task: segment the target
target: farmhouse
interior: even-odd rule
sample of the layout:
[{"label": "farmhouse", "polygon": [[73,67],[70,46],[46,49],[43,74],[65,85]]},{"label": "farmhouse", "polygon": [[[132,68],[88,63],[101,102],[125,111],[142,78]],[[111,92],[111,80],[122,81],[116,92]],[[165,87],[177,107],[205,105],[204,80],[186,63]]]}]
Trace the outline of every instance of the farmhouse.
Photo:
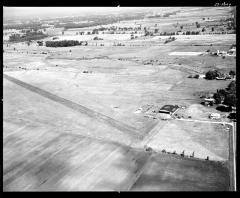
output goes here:
[{"label": "farmhouse", "polygon": [[213,98],[205,98],[204,101],[205,106],[206,105],[213,104],[215,103],[215,99]]},{"label": "farmhouse", "polygon": [[214,119],[220,119],[221,118],[220,114],[216,113],[211,113],[209,116],[209,118]]}]

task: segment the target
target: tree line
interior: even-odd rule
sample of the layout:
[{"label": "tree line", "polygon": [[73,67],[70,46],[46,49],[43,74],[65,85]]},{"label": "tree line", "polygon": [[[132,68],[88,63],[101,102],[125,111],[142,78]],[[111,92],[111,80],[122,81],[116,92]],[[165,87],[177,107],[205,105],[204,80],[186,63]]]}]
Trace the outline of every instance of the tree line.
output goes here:
[{"label": "tree line", "polygon": [[45,45],[47,46],[45,47],[66,47],[71,46],[84,45],[88,45],[88,43],[86,42],[80,41],[80,42],[76,40],[64,40],[60,41],[46,41]]}]

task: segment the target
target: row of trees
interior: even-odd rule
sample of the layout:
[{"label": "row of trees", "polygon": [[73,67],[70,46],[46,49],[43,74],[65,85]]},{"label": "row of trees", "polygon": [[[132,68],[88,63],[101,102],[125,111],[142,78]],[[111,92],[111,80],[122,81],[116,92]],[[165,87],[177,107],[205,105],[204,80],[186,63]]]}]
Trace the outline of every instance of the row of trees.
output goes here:
[{"label": "row of trees", "polygon": [[108,28],[106,27],[102,27],[93,29],[93,34],[94,34],[99,31],[118,31],[116,30],[121,31],[137,31],[141,30],[141,29],[140,25],[139,27],[122,27],[112,26]]},{"label": "row of trees", "polygon": [[160,34],[156,28],[154,31],[154,34],[153,32],[145,31],[145,36],[149,35],[153,35],[156,34],[162,36],[169,36],[176,35],[180,35],[181,33],[185,35],[197,35],[201,33],[198,31],[192,31],[180,32],[182,31],[176,32],[160,32]]},{"label": "row of trees", "polygon": [[82,42],[80,42],[76,40],[63,40],[61,41],[46,41],[46,47],[66,47],[71,46],[84,45],[88,45],[88,43],[86,42],[80,41]]}]

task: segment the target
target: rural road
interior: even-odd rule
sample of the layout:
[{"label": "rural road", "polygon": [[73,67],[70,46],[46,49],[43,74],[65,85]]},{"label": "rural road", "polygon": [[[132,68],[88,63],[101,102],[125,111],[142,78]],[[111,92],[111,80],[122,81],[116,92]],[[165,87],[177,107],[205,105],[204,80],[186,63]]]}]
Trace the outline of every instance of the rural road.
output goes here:
[{"label": "rural road", "polygon": [[234,191],[237,191],[236,176],[236,123],[235,121],[232,125],[232,130],[233,146],[233,179]]},{"label": "rural road", "polygon": [[44,97],[59,103],[67,107],[86,115],[90,117],[103,122],[123,132],[123,133],[127,133],[130,137],[140,139],[144,138],[137,131],[134,127],[125,124],[112,118],[100,113],[95,111],[76,103],[58,96],[53,94],[49,92],[29,84],[19,80],[15,78],[5,74],[3,74],[3,77],[8,80],[31,91],[40,95]]},{"label": "rural road", "polygon": [[200,120],[196,120],[190,119],[192,120],[188,119],[184,119],[180,118],[182,119],[174,119],[177,120],[185,121],[192,122],[197,122],[208,123],[223,124],[228,124],[232,126],[233,126],[233,124],[229,122],[222,122],[214,121]]}]

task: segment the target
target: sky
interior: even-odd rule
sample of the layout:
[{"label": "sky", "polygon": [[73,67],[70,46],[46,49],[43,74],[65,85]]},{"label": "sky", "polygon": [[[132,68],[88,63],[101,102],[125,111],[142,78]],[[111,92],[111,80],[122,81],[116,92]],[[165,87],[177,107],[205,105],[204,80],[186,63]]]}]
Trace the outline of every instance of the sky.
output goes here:
[{"label": "sky", "polygon": [[129,8],[123,7],[71,7],[3,7],[3,13],[4,19],[16,18],[20,18],[39,17],[43,18],[44,17],[53,17],[68,16],[75,15],[73,16],[81,15],[85,15],[93,13],[98,14],[121,11],[137,9],[133,7]]}]

